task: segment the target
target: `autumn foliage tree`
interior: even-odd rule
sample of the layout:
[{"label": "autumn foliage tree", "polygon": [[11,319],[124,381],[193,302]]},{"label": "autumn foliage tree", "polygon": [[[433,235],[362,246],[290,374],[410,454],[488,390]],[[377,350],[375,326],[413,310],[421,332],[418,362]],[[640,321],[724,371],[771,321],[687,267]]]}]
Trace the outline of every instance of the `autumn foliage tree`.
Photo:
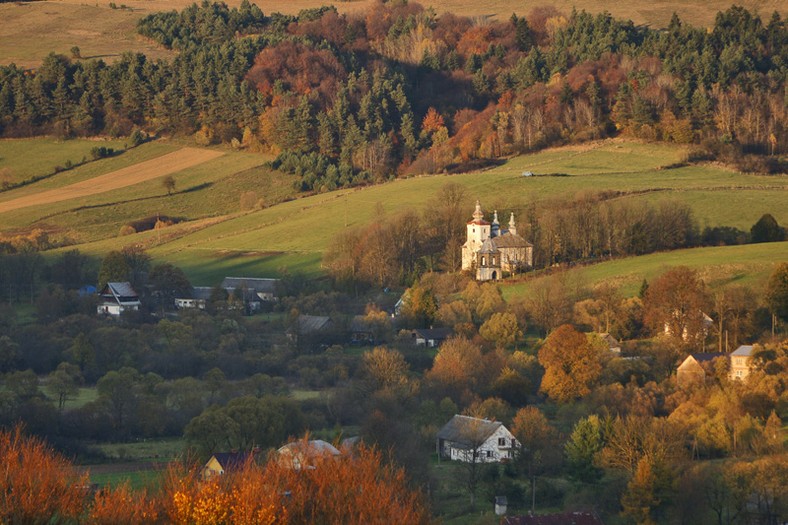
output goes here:
[{"label": "autumn foliage tree", "polygon": [[569,325],[563,325],[558,328],[548,337],[538,353],[538,360],[545,370],[540,389],[551,398],[561,403],[565,403],[589,393],[590,388],[600,375],[602,370],[597,352],[591,344],[586,336]]},{"label": "autumn foliage tree", "polygon": [[26,436],[22,428],[18,426],[9,430],[0,430],[0,463],[2,467],[0,477],[0,523],[26,523],[35,524],[67,522],[76,519],[81,515],[86,494],[87,474],[78,474],[67,460],[53,451],[48,445],[38,438]]},{"label": "autumn foliage tree", "polygon": [[707,302],[704,283],[696,271],[684,266],[669,270],[654,281],[649,287],[644,298],[644,318],[654,333],[665,333],[678,345],[693,344],[704,337],[704,312]]}]

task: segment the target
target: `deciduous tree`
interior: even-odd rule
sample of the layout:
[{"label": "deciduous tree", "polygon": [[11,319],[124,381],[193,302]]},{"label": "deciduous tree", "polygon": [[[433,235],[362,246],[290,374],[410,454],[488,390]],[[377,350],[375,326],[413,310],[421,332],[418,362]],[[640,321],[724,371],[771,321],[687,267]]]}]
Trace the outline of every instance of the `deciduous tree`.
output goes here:
[{"label": "deciduous tree", "polygon": [[540,390],[556,401],[564,403],[585,395],[590,392],[590,388],[600,375],[602,370],[598,354],[583,333],[577,331],[570,325],[563,325],[558,328],[548,337],[538,353],[538,358],[545,371]]}]

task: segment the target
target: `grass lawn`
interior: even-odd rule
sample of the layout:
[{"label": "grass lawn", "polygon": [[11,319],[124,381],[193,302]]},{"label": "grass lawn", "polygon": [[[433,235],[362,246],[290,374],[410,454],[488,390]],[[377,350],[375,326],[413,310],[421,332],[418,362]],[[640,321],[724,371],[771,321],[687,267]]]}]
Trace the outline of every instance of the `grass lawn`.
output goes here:
[{"label": "grass lawn", "polygon": [[101,450],[108,458],[124,461],[170,461],[178,458],[183,451],[185,446],[185,441],[181,438],[169,438],[167,439],[154,439],[125,443],[108,443],[97,445],[97,448]]},{"label": "grass lawn", "polygon": [[[17,183],[33,178],[52,174],[56,166],[64,167],[69,160],[73,165],[81,162],[83,158],[90,160],[91,156],[90,152],[92,148],[99,146],[116,149],[124,149],[125,140],[95,140],[81,139],[59,140],[53,137],[40,137],[28,139],[0,139],[0,185],[4,182]],[[5,5],[0,3],[0,8]]]},{"label": "grass lawn", "polygon": [[[650,282],[671,267],[682,265],[697,269],[705,283],[712,287],[722,286],[730,284],[740,284],[750,286],[757,290],[762,288],[778,263],[788,261],[788,242],[733,246],[696,248],[651,254],[609,261],[568,270],[565,276],[575,282],[592,284],[593,283],[609,282],[618,288],[622,294],[629,296],[637,294],[644,278]],[[538,280],[544,278],[539,276],[514,283],[504,283],[501,289],[506,300],[527,296],[529,289]]]},{"label": "grass lawn", "polygon": [[98,472],[90,471],[90,482],[101,487],[111,486],[116,487],[127,483],[131,489],[136,490],[146,489],[150,490],[154,490],[161,486],[167,469],[146,469],[144,470],[114,471],[112,472]]},{"label": "grass lawn", "polygon": [[84,387],[79,389],[79,392],[75,398],[66,400],[65,409],[71,409],[80,408],[89,403],[95,401],[98,397],[98,393],[96,387]]}]

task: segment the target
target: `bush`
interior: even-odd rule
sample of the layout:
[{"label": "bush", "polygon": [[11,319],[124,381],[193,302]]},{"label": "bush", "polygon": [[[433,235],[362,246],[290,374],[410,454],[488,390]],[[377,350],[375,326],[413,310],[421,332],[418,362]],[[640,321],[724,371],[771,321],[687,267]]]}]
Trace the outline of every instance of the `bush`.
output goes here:
[{"label": "bush", "polygon": [[137,233],[134,227],[128,224],[121,226],[119,233],[119,236],[125,236]]}]

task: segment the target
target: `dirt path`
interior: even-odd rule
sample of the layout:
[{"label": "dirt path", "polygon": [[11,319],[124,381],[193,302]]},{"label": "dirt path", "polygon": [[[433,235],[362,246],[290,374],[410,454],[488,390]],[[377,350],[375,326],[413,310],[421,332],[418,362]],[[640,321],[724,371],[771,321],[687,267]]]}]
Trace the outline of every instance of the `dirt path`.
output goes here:
[{"label": "dirt path", "polygon": [[196,148],[184,148],[177,151],[99,176],[67,186],[10,200],[5,202],[0,202],[0,213],[6,212],[31,206],[36,206],[89,196],[114,190],[171,174],[208,161],[223,155],[223,152]]}]

